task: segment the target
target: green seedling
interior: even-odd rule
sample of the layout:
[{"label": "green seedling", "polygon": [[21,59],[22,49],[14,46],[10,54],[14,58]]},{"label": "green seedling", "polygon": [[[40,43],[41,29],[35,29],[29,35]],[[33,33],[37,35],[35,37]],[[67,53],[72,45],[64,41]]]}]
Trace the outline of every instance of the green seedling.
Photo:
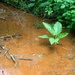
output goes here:
[{"label": "green seedling", "polygon": [[45,22],[43,22],[44,27],[53,35],[51,36],[47,35],[39,36],[39,38],[44,38],[49,39],[50,44],[53,45],[54,44],[55,45],[59,43],[60,39],[61,39],[68,35],[68,33],[66,32],[62,33],[62,24],[59,22],[54,23],[56,24],[49,24]]}]

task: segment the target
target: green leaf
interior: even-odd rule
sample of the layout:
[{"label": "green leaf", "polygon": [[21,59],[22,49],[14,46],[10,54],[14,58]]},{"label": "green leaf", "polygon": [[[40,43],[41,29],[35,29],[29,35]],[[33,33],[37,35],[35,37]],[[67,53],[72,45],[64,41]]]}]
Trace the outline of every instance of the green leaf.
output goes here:
[{"label": "green leaf", "polygon": [[42,35],[44,36],[39,36],[39,38],[50,38],[50,36],[46,35]]},{"label": "green leaf", "polygon": [[72,25],[69,25],[66,27],[71,29],[72,27]]},{"label": "green leaf", "polygon": [[29,0],[34,2],[36,0]]},{"label": "green leaf", "polygon": [[66,7],[65,4],[62,4],[60,8],[63,9]]},{"label": "green leaf", "polygon": [[62,2],[62,0],[53,0],[56,2]]},{"label": "green leaf", "polygon": [[46,5],[50,4],[50,2],[44,2],[39,4],[41,5],[39,6],[43,7],[48,6]]},{"label": "green leaf", "polygon": [[55,35],[55,33],[52,25],[45,22],[43,22],[44,27],[53,35]]},{"label": "green leaf", "polygon": [[62,33],[57,36],[57,38],[61,39],[62,38],[66,37],[69,33],[65,32],[66,33]]},{"label": "green leaf", "polygon": [[29,4],[28,5],[29,8],[34,6],[34,3],[31,3]]},{"label": "green leaf", "polygon": [[57,35],[61,33],[62,29],[62,24],[60,22],[56,22],[54,25],[55,36],[56,35]]},{"label": "green leaf", "polygon": [[52,44],[56,44],[59,43],[59,38],[53,39],[55,38],[49,38],[49,40],[51,44],[52,46]]}]

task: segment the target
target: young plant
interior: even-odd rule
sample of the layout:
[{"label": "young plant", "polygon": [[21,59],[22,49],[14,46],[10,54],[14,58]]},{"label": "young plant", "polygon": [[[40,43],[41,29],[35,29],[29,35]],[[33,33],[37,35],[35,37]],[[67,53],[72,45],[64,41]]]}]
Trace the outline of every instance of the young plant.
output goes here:
[{"label": "young plant", "polygon": [[54,25],[46,23],[47,22],[43,22],[44,27],[53,35],[51,36],[46,35],[40,36],[38,37],[41,38],[45,38],[49,39],[49,41],[51,45],[54,44],[54,45],[58,44],[61,38],[63,38],[69,34],[67,32],[61,33],[62,31],[62,24],[60,22],[56,22]]}]

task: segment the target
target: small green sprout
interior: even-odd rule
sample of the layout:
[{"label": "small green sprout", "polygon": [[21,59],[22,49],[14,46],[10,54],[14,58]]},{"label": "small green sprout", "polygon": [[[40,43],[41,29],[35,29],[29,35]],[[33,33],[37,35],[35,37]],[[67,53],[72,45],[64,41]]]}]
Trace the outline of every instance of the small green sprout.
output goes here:
[{"label": "small green sprout", "polygon": [[50,44],[53,45],[54,44],[55,45],[59,43],[60,39],[61,39],[67,36],[69,33],[66,32],[62,33],[61,34],[62,30],[62,24],[60,22],[56,22],[54,25],[46,23],[47,22],[43,22],[44,27],[52,34],[52,37],[51,37],[47,35],[39,36],[39,38],[44,38],[49,39]]}]

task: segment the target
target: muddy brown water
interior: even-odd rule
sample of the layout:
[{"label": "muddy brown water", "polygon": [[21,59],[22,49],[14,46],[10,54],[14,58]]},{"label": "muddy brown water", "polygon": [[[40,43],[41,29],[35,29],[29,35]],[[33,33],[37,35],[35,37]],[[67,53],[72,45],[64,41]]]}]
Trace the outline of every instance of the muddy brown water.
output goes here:
[{"label": "muddy brown water", "polygon": [[63,39],[61,39],[60,44],[53,47],[51,46],[48,40],[44,39],[42,39],[38,38],[39,35],[48,34],[49,34],[45,28],[42,28],[38,29],[33,25],[35,24],[44,21],[44,19],[39,18],[33,15],[20,10],[16,9],[15,8],[10,6],[6,6],[5,4],[0,3],[0,37],[5,36],[16,34],[20,34],[23,36],[19,36],[15,38],[11,37],[12,38],[7,38],[5,41],[1,40],[0,41],[3,45],[4,47],[8,49],[11,54],[17,58],[27,58],[32,59],[32,61],[26,60],[16,60],[17,63],[18,61],[18,65],[19,66],[15,67],[15,63],[11,60],[8,59],[5,54],[5,51],[1,50],[0,53],[0,75],[75,75],[75,41],[73,39],[75,38],[71,35],[73,34],[70,34],[66,37]]}]

